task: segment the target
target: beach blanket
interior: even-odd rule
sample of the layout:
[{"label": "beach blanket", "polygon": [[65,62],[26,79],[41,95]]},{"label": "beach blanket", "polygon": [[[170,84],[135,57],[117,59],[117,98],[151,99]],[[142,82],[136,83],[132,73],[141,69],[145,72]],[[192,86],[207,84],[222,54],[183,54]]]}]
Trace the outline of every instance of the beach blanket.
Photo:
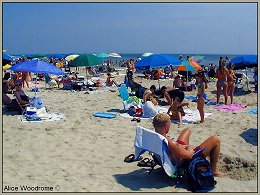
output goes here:
[{"label": "beach blanket", "polygon": [[197,99],[197,97],[195,96],[185,96],[184,98],[192,101],[196,101]]},{"label": "beach blanket", "polygon": [[[200,115],[198,110],[184,109],[185,115],[186,116],[183,116],[182,124],[183,122],[183,124],[187,124],[196,122],[200,121]],[[211,113],[204,113],[204,118],[206,118],[211,115],[213,114]],[[179,123],[178,120],[172,120],[173,123],[177,124]]]},{"label": "beach blanket", "polygon": [[133,118],[147,119],[150,119],[148,117],[144,117],[142,116],[138,117],[134,117],[130,115],[127,113],[123,113],[119,115],[126,118],[134,119]]},{"label": "beach blanket", "polygon": [[214,108],[219,110],[231,112],[241,110],[247,108],[243,105],[239,104],[229,104],[231,105],[227,105],[215,106]]},{"label": "beach blanket", "polygon": [[251,109],[246,113],[251,114],[258,114],[258,112],[257,108],[253,108]]},{"label": "beach blanket", "polygon": [[62,113],[57,112],[50,114],[49,115],[46,111],[46,108],[44,107],[37,109],[35,114],[29,115],[27,114],[20,116],[21,121],[24,122],[36,122],[51,121],[55,121],[62,120],[64,118],[64,114]]},{"label": "beach blanket", "polygon": [[115,87],[102,87],[102,88],[91,91],[82,91],[82,93],[87,94],[97,94],[109,92],[115,91],[119,88]]},{"label": "beach blanket", "polygon": [[[183,115],[183,121],[182,119],[183,124],[187,124],[196,122],[200,121],[200,117],[199,112],[198,110],[184,109],[185,115],[184,117]],[[126,118],[130,118],[133,119],[134,117],[129,115],[128,113],[124,113],[119,115]],[[160,107],[159,111],[160,113],[163,112],[167,112],[167,110],[169,109]],[[151,119],[154,117],[150,117],[142,116],[137,118],[144,119]],[[204,118],[206,118],[211,115],[213,114],[211,113],[204,113]],[[178,124],[178,120],[172,120],[171,122],[175,124]]]},{"label": "beach blanket", "polygon": [[44,116],[40,116],[36,115],[28,116],[24,115],[20,116],[21,121],[24,122],[38,122],[53,121],[58,121],[63,119],[64,118],[64,114],[62,113],[56,112],[51,114],[47,114]]}]

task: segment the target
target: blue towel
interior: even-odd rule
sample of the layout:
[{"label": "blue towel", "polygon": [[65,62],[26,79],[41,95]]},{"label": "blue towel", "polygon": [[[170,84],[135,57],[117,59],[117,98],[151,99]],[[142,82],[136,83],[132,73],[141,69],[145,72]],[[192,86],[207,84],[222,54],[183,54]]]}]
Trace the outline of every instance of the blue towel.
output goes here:
[{"label": "blue towel", "polygon": [[258,110],[257,112],[257,108],[253,108],[251,109],[246,113],[253,114],[257,114]]},{"label": "blue towel", "polygon": [[194,101],[195,100],[198,98],[195,96],[186,96],[183,98]]}]

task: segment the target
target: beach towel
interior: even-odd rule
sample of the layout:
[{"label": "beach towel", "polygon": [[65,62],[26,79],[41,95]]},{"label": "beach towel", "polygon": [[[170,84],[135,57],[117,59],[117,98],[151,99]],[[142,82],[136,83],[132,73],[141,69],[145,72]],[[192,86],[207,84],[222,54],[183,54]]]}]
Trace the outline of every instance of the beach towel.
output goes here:
[{"label": "beach towel", "polygon": [[253,108],[251,109],[246,113],[251,114],[258,114],[258,112],[257,108]]},{"label": "beach towel", "polygon": [[[185,96],[184,98],[192,101],[193,102],[197,102],[197,96]],[[205,94],[203,94],[203,97],[206,101],[207,99],[207,95]]]},{"label": "beach towel", "polygon": [[205,103],[205,106],[217,105],[217,102],[215,101],[207,101],[209,102]]},{"label": "beach towel", "polygon": [[51,121],[55,121],[62,120],[64,118],[64,114],[62,113],[57,112],[50,114],[49,115],[46,111],[46,109],[45,107],[41,107],[43,108],[36,109],[36,113],[32,114],[31,115],[27,114],[20,116],[21,121],[24,122],[36,122]]},{"label": "beach towel", "polygon": [[38,122],[53,121],[58,121],[63,119],[64,118],[64,114],[63,113],[55,112],[56,113],[48,114],[47,114],[44,116],[33,115],[29,116],[24,115],[20,116],[21,121],[24,122]]},{"label": "beach towel", "polygon": [[81,91],[82,93],[87,94],[97,94],[109,92],[115,91],[119,88],[115,87],[102,87],[102,88],[91,91]]},{"label": "beach towel", "polygon": [[[200,121],[201,118],[200,117],[199,111],[196,109],[197,110],[185,109],[184,108],[185,116],[183,116],[182,124],[183,122],[183,124],[187,124],[196,122]],[[204,113],[204,118],[206,118],[211,115],[213,114],[211,113]],[[173,123],[177,124],[180,122],[177,120],[172,120]]]},{"label": "beach towel", "polygon": [[177,167],[174,162],[172,162],[168,155],[169,151],[168,148],[168,142],[166,138],[159,134],[155,132],[140,126],[139,125],[136,129],[136,134],[134,142],[135,150],[135,159],[138,159],[140,155],[147,151],[152,153],[160,158],[161,164],[163,168],[167,175],[174,178]]},{"label": "beach towel", "polygon": [[197,97],[195,96],[185,96],[184,98],[192,101],[196,101]]},{"label": "beach towel", "polygon": [[227,105],[215,106],[214,108],[219,110],[231,112],[240,110],[245,109],[245,106],[240,104],[229,104],[231,105]]}]

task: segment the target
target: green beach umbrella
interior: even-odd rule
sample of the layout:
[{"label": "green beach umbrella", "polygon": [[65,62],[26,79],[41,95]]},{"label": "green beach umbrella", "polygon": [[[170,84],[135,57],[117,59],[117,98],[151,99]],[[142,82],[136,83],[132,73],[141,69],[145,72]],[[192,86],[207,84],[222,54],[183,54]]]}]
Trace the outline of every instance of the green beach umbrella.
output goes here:
[{"label": "green beach umbrella", "polygon": [[102,63],[101,59],[96,56],[92,54],[82,54],[84,55],[80,55],[70,62],[69,66],[74,67],[88,67],[95,66],[103,64]]}]

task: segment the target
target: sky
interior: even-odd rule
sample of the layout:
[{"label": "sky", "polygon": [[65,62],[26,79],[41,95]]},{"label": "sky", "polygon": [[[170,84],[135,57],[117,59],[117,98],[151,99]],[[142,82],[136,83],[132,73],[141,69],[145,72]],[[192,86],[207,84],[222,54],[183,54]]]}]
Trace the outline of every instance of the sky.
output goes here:
[{"label": "sky", "polygon": [[42,53],[46,54],[61,53],[98,53],[102,52],[133,53],[139,53],[150,52],[155,53],[188,54],[257,54],[257,3],[2,3],[2,8],[3,12],[2,19],[3,39],[2,43],[3,49],[6,49],[8,54],[29,54]]}]

